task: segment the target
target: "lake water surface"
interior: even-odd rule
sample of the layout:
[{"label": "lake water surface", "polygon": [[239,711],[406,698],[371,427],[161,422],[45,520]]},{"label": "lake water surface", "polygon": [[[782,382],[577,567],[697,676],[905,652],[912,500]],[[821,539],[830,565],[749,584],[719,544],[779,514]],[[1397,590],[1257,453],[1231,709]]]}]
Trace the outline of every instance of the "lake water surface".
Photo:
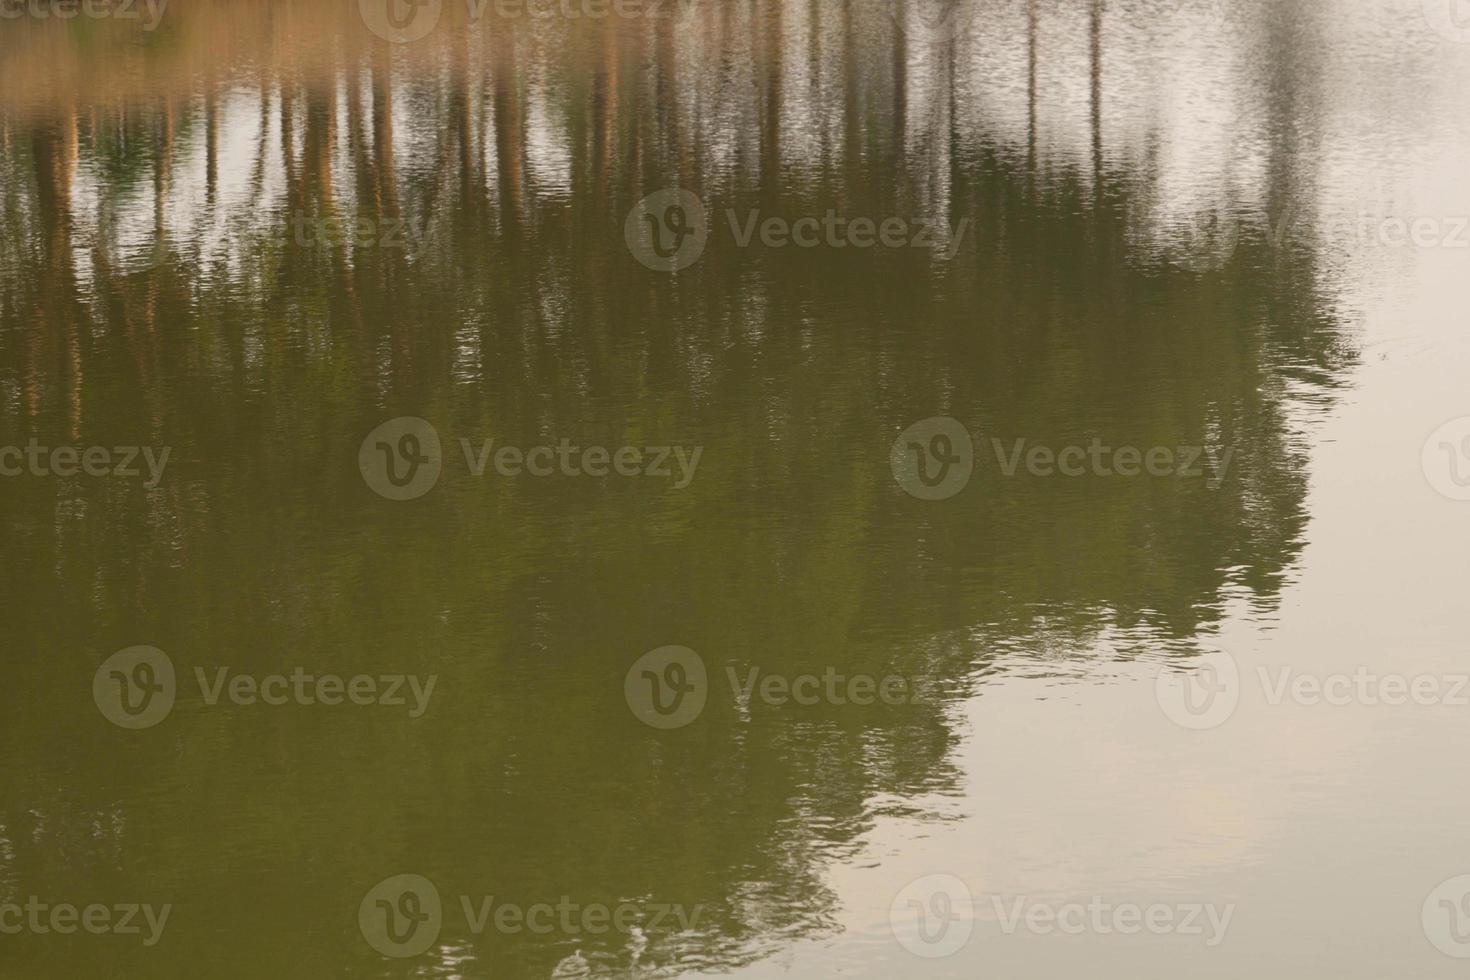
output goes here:
[{"label": "lake water surface", "polygon": [[71,19],[41,0],[0,12],[0,978],[744,977],[1432,978],[1462,976],[1470,949],[1470,672],[1465,598],[1470,576],[1470,17],[1441,0],[713,0],[535,3],[271,2],[86,5]]}]

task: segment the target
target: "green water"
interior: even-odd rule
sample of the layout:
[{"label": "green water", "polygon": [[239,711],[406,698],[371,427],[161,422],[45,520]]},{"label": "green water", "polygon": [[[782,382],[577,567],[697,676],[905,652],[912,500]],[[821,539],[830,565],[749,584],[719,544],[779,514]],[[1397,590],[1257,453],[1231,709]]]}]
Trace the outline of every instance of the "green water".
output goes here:
[{"label": "green water", "polygon": [[[384,42],[353,4],[177,4],[150,30],[118,18],[0,20],[0,448],[0,666],[0,928],[4,903],[170,907],[161,930],[62,933],[48,917],[0,935],[0,977],[57,977],[1038,976],[1457,976],[1419,918],[1426,894],[1470,866],[1463,842],[1463,707],[1273,704],[1256,668],[1450,675],[1463,660],[1466,505],[1421,467],[1421,445],[1465,403],[1464,261],[1451,225],[1469,210],[1463,101],[1470,49],[1434,31],[1417,1],[1206,3],[976,2],[954,37],[902,3],[669,3],[664,17],[475,17],[452,5],[422,40]],[[1082,903],[1110,900],[1232,905],[1227,935],[1007,932],[991,898]],[[1238,712],[1201,732],[1173,722],[1154,677],[1224,651],[1246,680]],[[943,957],[893,924],[909,882],[958,877],[973,898],[973,936]],[[1382,220],[1437,218],[1433,242],[1384,242]],[[173,690],[131,660],[103,663],[138,645],[173,668]],[[952,451],[959,475],[936,489],[914,481]]]}]

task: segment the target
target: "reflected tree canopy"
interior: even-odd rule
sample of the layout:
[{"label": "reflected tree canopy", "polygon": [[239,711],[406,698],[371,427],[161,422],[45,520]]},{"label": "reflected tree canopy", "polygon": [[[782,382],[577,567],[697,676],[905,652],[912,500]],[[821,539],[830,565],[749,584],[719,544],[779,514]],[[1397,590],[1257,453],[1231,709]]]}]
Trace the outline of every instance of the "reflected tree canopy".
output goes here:
[{"label": "reflected tree canopy", "polygon": [[[38,692],[5,720],[17,774],[0,811],[0,892],[25,895],[50,882],[155,892],[179,906],[160,974],[394,975],[356,937],[351,911],[372,882],[406,869],[432,877],[446,896],[493,894],[503,901],[670,902],[705,910],[694,929],[653,936],[643,965],[724,968],[833,927],[824,870],[880,818],[945,819],[956,784],[950,704],[1019,662],[1058,671],[1193,643],[1236,601],[1269,611],[1299,552],[1306,520],[1301,432],[1341,383],[1354,351],[1326,301],[1315,250],[1274,245],[1265,215],[1312,180],[1290,138],[1290,79],[1255,79],[1233,94],[1267,121],[1256,170],[1182,197],[1162,161],[1182,135],[1163,124],[1110,131],[1110,85],[1137,89],[1127,39],[1139,11],[1096,4],[1080,19],[1047,2],[992,4],[972,34],[937,42],[909,28],[909,8],[799,0],[669,4],[659,19],[469,21],[450,4],[443,29],[409,47],[382,43],[343,5],[193,3],[145,38],[116,25],[6,25],[4,77],[52,77],[55,89],[20,84],[0,106],[0,445],[171,446],[167,478],[0,481],[3,591],[15,683]],[[205,707],[192,668],[439,674],[435,707],[417,722],[394,713]],[[458,441],[533,446],[567,438],[580,445],[703,446],[697,478],[678,491],[662,480],[472,476]],[[1200,447],[1230,469],[1216,490],[1201,479],[1004,476],[994,447],[1084,445],[1096,437],[1113,446]],[[85,697],[96,663],[134,642],[169,651],[185,692],[165,727],[121,744]],[[936,248],[741,247],[730,218],[827,214],[967,228],[952,259]],[[699,722],[675,733],[642,728],[621,699],[623,673],[642,652],[675,642],[700,651],[715,688]],[[447,446],[444,478],[412,505],[375,497],[354,466],[364,434],[397,414],[432,419]],[[977,438],[977,475],[961,495],[939,504],[906,497],[889,473],[888,446],[914,420],[956,416]],[[903,706],[780,708],[731,697],[725,669],[820,673],[909,677],[930,696]],[[641,197],[669,186],[693,190],[707,206],[711,235],[701,260],[675,275],[648,270],[628,252],[623,221]],[[545,975],[574,944],[526,934],[470,937],[452,914],[436,956],[445,975]],[[627,968],[626,936],[577,943],[603,968]],[[1302,39],[1263,14],[1247,26],[1293,55]]]}]

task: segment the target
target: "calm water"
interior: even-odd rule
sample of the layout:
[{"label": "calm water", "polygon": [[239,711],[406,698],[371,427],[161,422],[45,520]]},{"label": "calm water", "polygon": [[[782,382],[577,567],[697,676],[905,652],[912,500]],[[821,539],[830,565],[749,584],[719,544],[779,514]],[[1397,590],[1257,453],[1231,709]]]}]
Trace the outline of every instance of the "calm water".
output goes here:
[{"label": "calm water", "polygon": [[936,11],[929,0],[665,0],[653,18],[589,3],[538,9],[203,1],[59,19],[29,11],[0,21],[0,734],[0,977],[1063,977],[1453,977],[1470,951],[1465,597],[1470,545],[1470,180],[1470,22],[1440,0],[984,0]]}]

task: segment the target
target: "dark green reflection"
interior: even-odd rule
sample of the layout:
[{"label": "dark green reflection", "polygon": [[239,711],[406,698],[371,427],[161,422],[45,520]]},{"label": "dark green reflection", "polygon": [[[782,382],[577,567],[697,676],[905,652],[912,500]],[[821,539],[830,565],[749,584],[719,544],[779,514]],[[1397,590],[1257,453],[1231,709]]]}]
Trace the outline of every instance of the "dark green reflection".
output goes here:
[{"label": "dark green reflection", "polygon": [[[950,707],[1009,661],[1090,657],[1103,634],[1127,636],[1118,656],[1207,635],[1228,596],[1269,610],[1303,543],[1305,482],[1297,426],[1349,368],[1352,354],[1318,296],[1312,250],[1277,251],[1236,211],[1219,212],[1191,254],[1143,245],[1155,188],[1149,170],[1107,165],[1099,112],[1086,162],[1043,167],[1034,133],[1019,147],[974,124],[960,42],[940,48],[919,96],[908,74],[916,52],[881,10],[760,0],[641,25],[577,24],[558,45],[531,45],[524,28],[456,31],[412,55],[387,49],[351,21],[299,29],[341,33],[332,61],[293,63],[252,34],[271,13],[182,15],[132,57],[171,81],[161,93],[65,97],[10,108],[4,118],[0,280],[0,445],[170,446],[164,480],[17,477],[0,480],[0,592],[10,684],[0,802],[0,897],[173,903],[160,945],[5,936],[7,967],[24,976],[406,976],[431,961],[442,975],[543,976],[575,949],[602,967],[630,965],[627,935],[468,935],[457,898],[699,907],[693,929],[650,933],[643,967],[727,968],[833,926],[825,868],[852,855],[878,817],[938,818],[991,805],[960,786]],[[206,705],[192,669],[438,674],[433,706],[417,721],[395,708]],[[703,446],[698,473],[684,490],[658,479],[471,476],[458,441],[502,445]],[[1097,438],[1114,445],[1208,448],[1233,455],[1226,479],[1002,476],[989,440],[1067,446]],[[725,215],[901,217],[969,228],[952,261],[923,248],[740,248]],[[379,958],[356,931],[357,903],[379,879],[408,871],[434,880],[449,912],[439,944],[417,962]],[[926,504],[902,493],[889,471],[889,443],[910,423],[939,414],[962,419],[980,442],[975,479],[954,499]],[[134,643],[165,649],[180,670],[179,704],[158,728],[126,733],[104,722],[87,693],[97,663]],[[415,502],[388,502],[367,489],[355,461],[365,434],[401,414],[431,419],[445,443],[445,471],[436,489]],[[667,733],[640,725],[622,699],[624,672],[645,652],[672,643],[699,651],[714,688],[697,722]],[[708,208],[712,233],[701,260],[674,276],[648,270],[628,253],[623,221],[643,196],[674,185],[696,192]],[[762,672],[897,675],[931,693],[920,705],[739,705],[725,677]],[[1267,168],[1273,202],[1298,193],[1285,137]],[[144,218],[144,242],[90,232],[102,212]],[[691,35],[728,58],[690,67],[680,47]],[[371,234],[298,235],[329,217]],[[213,16],[238,36],[229,45],[199,28]],[[810,44],[791,40],[796,21],[823,25]]]}]

